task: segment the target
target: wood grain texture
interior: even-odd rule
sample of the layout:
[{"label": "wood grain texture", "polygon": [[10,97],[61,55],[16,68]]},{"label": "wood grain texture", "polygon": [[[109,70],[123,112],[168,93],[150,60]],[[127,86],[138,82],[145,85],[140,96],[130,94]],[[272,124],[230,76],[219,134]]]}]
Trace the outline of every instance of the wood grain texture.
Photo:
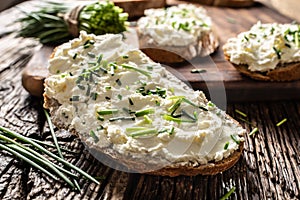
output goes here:
[{"label": "wood grain texture", "polygon": [[[63,130],[55,129],[60,145],[76,153],[64,153],[65,159],[96,177],[102,177],[99,185],[90,182],[83,178],[78,182],[82,189],[80,193],[71,190],[67,185],[60,181],[55,181],[43,174],[39,171],[4,151],[0,151],[0,199],[8,200],[17,199],[59,199],[141,199],[145,200],[156,199],[218,199],[234,186],[237,190],[231,195],[230,199],[250,200],[255,199],[300,199],[300,100],[287,100],[283,101],[247,102],[231,103],[227,105],[227,112],[236,119],[250,132],[256,126],[259,131],[252,137],[246,136],[245,147],[242,157],[234,167],[223,173],[215,176],[202,176],[188,177],[182,176],[173,178],[138,174],[132,174],[115,170],[106,166],[91,156],[82,143],[75,137]],[[16,38],[12,35],[3,35],[0,39],[0,97],[0,125],[7,127],[22,134],[47,141],[52,142],[50,131],[44,117],[40,99],[31,96],[21,87],[21,74],[24,67],[31,57],[35,48],[38,44],[33,40]],[[232,29],[232,32],[227,29],[222,30],[225,38],[233,34],[233,30],[248,29],[247,25],[241,24],[232,24],[228,22]],[[10,14],[18,11],[0,13],[1,26],[5,24]],[[252,9],[258,13],[261,8],[265,13],[264,18],[271,20],[267,15],[274,12],[260,7]],[[236,113],[235,108],[247,114],[246,122],[240,119],[240,115]],[[225,9],[223,14],[231,17],[236,17],[232,9]],[[216,60],[221,63],[223,59],[220,52],[214,55]],[[284,118],[288,118],[287,122],[278,127],[275,124]],[[176,71],[189,71],[183,67],[176,67]],[[193,79],[197,80],[199,74],[193,74]],[[232,70],[227,76],[231,76],[236,71]],[[216,12],[218,8],[210,8]],[[220,69],[224,69],[224,65],[220,65]],[[243,13],[247,13],[248,11],[239,10]],[[299,94],[295,88],[294,93]],[[219,24],[223,20],[219,19]],[[292,87],[287,84],[287,88]],[[240,95],[244,95],[241,90]],[[238,85],[234,87],[242,87]]]}]

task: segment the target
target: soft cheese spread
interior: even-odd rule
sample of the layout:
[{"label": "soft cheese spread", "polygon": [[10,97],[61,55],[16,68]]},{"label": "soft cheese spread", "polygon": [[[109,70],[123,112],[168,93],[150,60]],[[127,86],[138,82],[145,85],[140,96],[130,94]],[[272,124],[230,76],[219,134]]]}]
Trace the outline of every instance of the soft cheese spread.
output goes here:
[{"label": "soft cheese spread", "polygon": [[165,9],[164,8],[158,9],[149,9],[145,10],[145,17],[140,18],[137,23],[138,24],[139,32],[145,35],[149,35],[158,45],[165,46],[185,46],[196,43],[203,34],[203,33],[211,31],[211,20],[206,11],[203,7],[198,7],[194,5],[190,4],[180,4],[177,6],[172,6]]},{"label": "soft cheese spread", "polygon": [[258,22],[249,31],[240,33],[236,38],[230,38],[224,46],[223,48],[226,54],[230,57],[230,61],[235,64],[239,65],[244,64],[248,65],[248,69],[251,71],[258,71],[263,72],[274,69],[280,66],[288,63],[299,62],[300,60],[300,26],[297,24],[279,24],[275,23],[265,24]]},{"label": "soft cheese spread", "polygon": [[58,121],[71,130],[75,129],[81,139],[89,145],[101,149],[110,148],[119,154],[140,160],[148,157],[148,162],[153,164],[161,162],[167,163],[180,162],[191,163],[195,165],[205,164],[211,161],[219,161],[227,157],[236,150],[243,139],[244,129],[237,124],[215,105],[207,100],[202,92],[193,90],[173,76],[159,64],[152,61],[139,50],[129,48],[122,40],[122,36],[109,34],[98,36],[81,32],[80,37],[62,45],[56,49],[54,56],[49,62],[50,75],[46,80],[45,95],[49,98],[54,99],[59,103],[59,107],[53,110],[54,120]]}]

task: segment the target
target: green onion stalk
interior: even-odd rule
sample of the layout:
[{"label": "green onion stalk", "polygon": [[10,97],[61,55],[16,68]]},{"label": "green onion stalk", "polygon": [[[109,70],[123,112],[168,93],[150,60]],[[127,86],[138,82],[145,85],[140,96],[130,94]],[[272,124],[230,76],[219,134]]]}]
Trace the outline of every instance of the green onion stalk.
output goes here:
[{"label": "green onion stalk", "polygon": [[79,32],[83,30],[84,31],[98,35],[109,33],[117,34],[126,31],[129,24],[128,19],[128,13],[123,12],[122,8],[115,6],[113,2],[109,1],[99,1],[87,4],[80,4],[74,7],[67,3],[49,2],[39,7],[38,10],[31,12],[22,11],[25,15],[25,16],[16,20],[16,22],[21,23],[21,28],[18,32],[18,36],[25,37],[31,37],[38,38],[42,44],[59,44],[79,36]]}]

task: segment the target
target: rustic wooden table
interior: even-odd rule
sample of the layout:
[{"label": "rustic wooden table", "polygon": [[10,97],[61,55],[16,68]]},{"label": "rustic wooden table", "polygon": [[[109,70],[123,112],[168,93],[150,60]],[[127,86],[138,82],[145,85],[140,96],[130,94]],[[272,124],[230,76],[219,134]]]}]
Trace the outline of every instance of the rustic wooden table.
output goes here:
[{"label": "rustic wooden table", "polygon": [[[94,158],[86,151],[84,146],[77,138],[62,130],[55,129],[60,145],[77,153],[64,155],[67,160],[96,177],[102,177],[99,186],[82,178],[79,183],[82,189],[78,192],[72,190],[62,182],[53,180],[27,164],[4,151],[0,151],[0,199],[150,199],[218,199],[230,189],[236,187],[235,191],[229,199],[300,199],[300,119],[299,82],[286,84],[294,88],[290,101],[287,95],[280,100],[277,95],[277,101],[264,101],[232,102],[227,105],[226,109],[229,114],[238,120],[249,132],[257,126],[258,132],[252,137],[246,136],[245,149],[241,158],[235,166],[224,173],[213,176],[202,176],[188,177],[182,176],[173,178],[148,175],[127,173],[109,168]],[[19,12],[15,7],[0,13],[0,125],[7,127],[22,134],[47,141],[52,141],[48,125],[46,124],[40,99],[30,96],[23,88],[21,84],[21,73],[38,45],[36,41],[29,39],[16,38],[14,33],[8,34],[7,32],[13,26],[7,26]],[[228,24],[229,29],[219,30],[222,43],[235,32],[249,28],[250,22],[258,19],[281,22],[289,20],[262,5],[258,5],[248,9],[238,9],[207,7],[208,11],[213,17],[217,24]],[[239,116],[234,109],[240,110],[248,115],[247,122],[239,120]],[[278,127],[275,124],[287,117],[287,122]],[[23,8],[31,7],[31,2],[22,3]],[[220,59],[221,51],[220,49],[213,59]]]}]

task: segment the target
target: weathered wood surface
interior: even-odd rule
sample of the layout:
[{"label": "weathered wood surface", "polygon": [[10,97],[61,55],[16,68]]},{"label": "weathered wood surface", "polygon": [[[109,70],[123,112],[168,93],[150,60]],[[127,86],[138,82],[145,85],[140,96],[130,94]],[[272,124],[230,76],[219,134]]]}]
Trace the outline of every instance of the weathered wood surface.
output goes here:
[{"label": "weathered wood surface", "polygon": [[[63,182],[56,182],[35,169],[4,151],[0,151],[0,199],[142,199],[218,199],[234,186],[236,190],[230,199],[300,199],[300,100],[295,100],[280,101],[232,103],[227,106],[228,113],[238,120],[249,131],[258,126],[259,132],[252,137],[246,136],[245,150],[241,159],[234,167],[223,173],[215,176],[176,177],[172,178],[138,174],[132,174],[115,170],[105,166],[91,156],[77,138],[62,130],[55,130],[61,145],[77,154],[65,154],[67,160],[96,177],[103,177],[98,186],[82,178],[79,182],[82,189],[80,193],[73,191]],[[37,43],[29,39],[14,38],[14,35],[5,35],[0,38],[0,125],[10,128],[25,135],[51,142],[51,135],[44,117],[40,99],[31,97],[21,86],[21,72],[31,56]],[[14,9],[0,14],[1,32],[9,29],[2,29]],[[248,114],[248,120],[251,124],[239,120],[239,115],[233,110],[238,109]],[[288,121],[279,127],[275,126],[277,122],[286,117]],[[256,9],[262,9],[262,12],[272,12],[267,9],[261,7]],[[299,90],[295,89],[294,93],[299,95]],[[227,8],[226,12],[235,12]],[[248,10],[239,10],[244,14]],[[222,30],[227,37],[226,30]],[[215,10],[218,8],[209,8]]]}]

